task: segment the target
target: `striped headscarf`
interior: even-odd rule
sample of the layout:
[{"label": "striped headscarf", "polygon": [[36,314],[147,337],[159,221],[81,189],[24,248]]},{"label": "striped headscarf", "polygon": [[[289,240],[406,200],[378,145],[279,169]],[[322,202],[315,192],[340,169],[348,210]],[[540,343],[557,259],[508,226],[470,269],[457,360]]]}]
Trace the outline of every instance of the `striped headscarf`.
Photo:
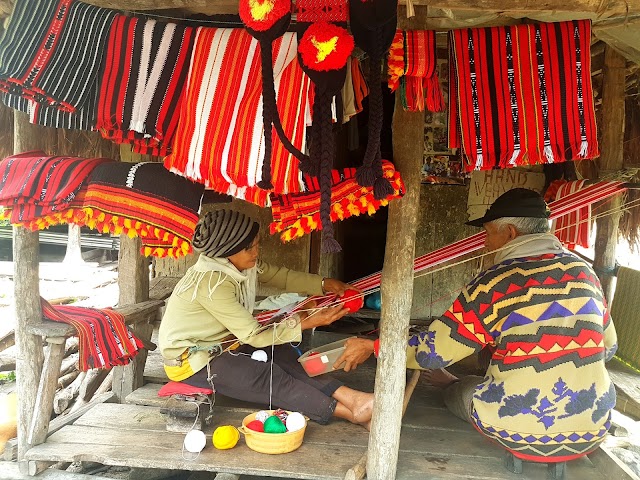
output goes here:
[{"label": "striped headscarf", "polygon": [[230,210],[219,210],[206,213],[196,226],[192,244],[194,250],[211,258],[221,257],[225,258],[235,254],[248,247],[256,236],[259,229],[259,224],[249,217],[239,212]]}]

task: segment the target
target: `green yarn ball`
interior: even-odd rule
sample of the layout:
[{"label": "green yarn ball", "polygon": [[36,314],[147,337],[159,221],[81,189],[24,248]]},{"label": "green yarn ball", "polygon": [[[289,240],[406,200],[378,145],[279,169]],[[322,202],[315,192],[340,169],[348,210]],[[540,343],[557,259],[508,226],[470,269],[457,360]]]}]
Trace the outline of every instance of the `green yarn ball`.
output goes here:
[{"label": "green yarn ball", "polygon": [[264,423],[264,433],[286,433],[286,427],[280,419],[276,416],[268,417]]}]

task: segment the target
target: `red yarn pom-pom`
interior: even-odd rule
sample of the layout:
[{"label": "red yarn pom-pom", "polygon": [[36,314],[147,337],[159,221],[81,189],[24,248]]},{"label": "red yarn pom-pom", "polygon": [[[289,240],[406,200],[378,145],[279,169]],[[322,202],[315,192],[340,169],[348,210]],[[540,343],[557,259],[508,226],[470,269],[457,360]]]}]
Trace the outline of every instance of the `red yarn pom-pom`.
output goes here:
[{"label": "red yarn pom-pom", "polygon": [[245,426],[251,430],[259,432],[264,432],[264,424],[258,420],[254,420],[250,422]]},{"label": "red yarn pom-pom", "polygon": [[319,355],[317,355],[312,358],[308,358],[308,360],[304,363],[303,367],[307,374],[311,376],[320,374],[324,372],[326,368]]},{"label": "red yarn pom-pom", "polygon": [[344,67],[350,54],[352,53],[354,46],[354,41],[352,36],[346,29],[330,23],[324,22],[319,22],[313,24],[306,30],[299,43],[298,50],[306,67],[313,70],[322,71],[338,70]]},{"label": "red yarn pom-pom", "polygon": [[269,30],[275,23],[286,15],[291,12],[292,4],[290,0],[240,0],[239,5],[239,14],[243,23],[248,27],[254,30],[261,32]]}]

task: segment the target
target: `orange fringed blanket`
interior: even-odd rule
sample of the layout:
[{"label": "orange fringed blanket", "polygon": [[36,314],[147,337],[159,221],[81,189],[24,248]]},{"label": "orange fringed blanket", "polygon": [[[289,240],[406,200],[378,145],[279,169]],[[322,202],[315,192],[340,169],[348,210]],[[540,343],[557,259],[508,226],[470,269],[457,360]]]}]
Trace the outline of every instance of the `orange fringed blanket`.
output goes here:
[{"label": "orange fringed blanket", "polygon": [[[348,168],[341,171],[332,169],[331,221],[333,222],[366,213],[372,215],[381,207],[387,205],[389,201],[404,196],[404,184],[399,173],[391,162],[383,160],[383,174],[391,183],[394,193],[381,200],[375,200],[372,187],[363,187],[358,184],[355,178],[355,168]],[[317,178],[305,176],[305,181],[309,191],[304,193],[287,195],[271,195],[273,221],[270,225],[270,234],[279,233],[282,241],[287,242],[316,230],[321,230],[320,213],[320,190]]]}]

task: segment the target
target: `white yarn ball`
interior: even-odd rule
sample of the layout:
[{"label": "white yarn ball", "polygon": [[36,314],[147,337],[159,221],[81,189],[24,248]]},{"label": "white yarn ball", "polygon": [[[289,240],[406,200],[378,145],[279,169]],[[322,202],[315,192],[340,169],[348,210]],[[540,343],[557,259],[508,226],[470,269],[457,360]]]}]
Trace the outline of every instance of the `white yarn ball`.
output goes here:
[{"label": "white yarn ball", "polygon": [[268,358],[267,353],[263,350],[256,350],[252,353],[251,358],[254,360],[262,362],[267,362]]},{"label": "white yarn ball", "polygon": [[268,412],[263,410],[261,411],[260,411],[256,414],[255,419],[263,423],[272,415]]},{"label": "white yarn ball", "polygon": [[306,423],[306,420],[303,415],[297,412],[293,412],[288,415],[286,421],[286,425],[287,431],[292,432],[299,430],[305,427]]},{"label": "white yarn ball", "polygon": [[198,430],[190,430],[186,435],[184,441],[184,448],[189,452],[194,453],[198,453],[202,451],[206,444],[206,436],[202,431]]}]

